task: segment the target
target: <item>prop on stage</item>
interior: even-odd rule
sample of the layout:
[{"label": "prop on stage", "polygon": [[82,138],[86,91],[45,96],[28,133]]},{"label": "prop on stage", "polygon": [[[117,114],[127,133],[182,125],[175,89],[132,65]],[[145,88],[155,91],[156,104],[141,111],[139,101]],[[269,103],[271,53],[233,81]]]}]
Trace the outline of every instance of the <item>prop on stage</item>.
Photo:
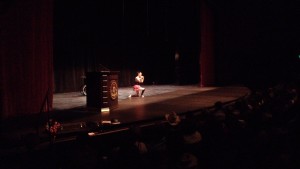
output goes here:
[{"label": "prop on stage", "polygon": [[100,71],[98,72],[87,72],[87,80],[86,78],[87,86],[87,107],[90,108],[95,108],[100,110],[102,108],[108,108],[112,109],[118,106],[118,76],[119,72],[117,71]]}]

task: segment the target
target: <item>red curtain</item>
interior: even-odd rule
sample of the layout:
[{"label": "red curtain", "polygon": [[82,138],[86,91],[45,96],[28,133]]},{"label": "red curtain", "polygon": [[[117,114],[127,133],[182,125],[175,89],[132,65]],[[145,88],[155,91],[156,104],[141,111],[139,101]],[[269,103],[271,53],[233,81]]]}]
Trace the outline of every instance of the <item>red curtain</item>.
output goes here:
[{"label": "red curtain", "polygon": [[0,38],[0,80],[0,99],[1,117],[3,118],[28,115],[39,113],[44,103],[45,98],[48,97],[48,108],[52,107],[53,70],[53,0],[16,0],[2,4],[2,8],[4,9],[0,14],[0,23],[1,27]]},{"label": "red curtain", "polygon": [[200,59],[200,84],[202,87],[209,86],[213,86],[215,82],[215,70],[214,61],[215,63],[214,54],[214,38],[213,19],[212,12],[210,8],[206,3],[205,0],[201,0],[201,4],[200,13],[201,17],[200,18],[200,22],[201,28],[200,26],[201,31],[200,36],[201,36]]}]

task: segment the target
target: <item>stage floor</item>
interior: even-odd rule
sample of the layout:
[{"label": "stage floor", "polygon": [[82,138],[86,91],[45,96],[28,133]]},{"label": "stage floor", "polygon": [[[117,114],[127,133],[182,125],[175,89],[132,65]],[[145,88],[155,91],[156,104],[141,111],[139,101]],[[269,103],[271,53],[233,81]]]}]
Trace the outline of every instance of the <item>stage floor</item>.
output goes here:
[{"label": "stage floor", "polygon": [[80,92],[62,93],[54,94],[53,103],[53,108],[54,112],[53,117],[64,123],[72,123],[92,121],[99,121],[117,119],[122,123],[128,123],[164,117],[165,113],[175,112],[179,114],[190,111],[194,111],[213,106],[215,102],[219,101],[224,102],[232,101],[249,93],[249,89],[245,87],[239,87],[235,86],[227,87],[201,87],[194,85],[187,86],[165,85],[151,85],[147,86],[142,86],[146,88],[146,89],[144,98],[138,97],[127,97],[131,94],[135,94],[131,87],[119,87],[118,106],[110,111],[108,115],[101,114],[100,110],[90,109],[86,107],[86,96],[81,95]]}]

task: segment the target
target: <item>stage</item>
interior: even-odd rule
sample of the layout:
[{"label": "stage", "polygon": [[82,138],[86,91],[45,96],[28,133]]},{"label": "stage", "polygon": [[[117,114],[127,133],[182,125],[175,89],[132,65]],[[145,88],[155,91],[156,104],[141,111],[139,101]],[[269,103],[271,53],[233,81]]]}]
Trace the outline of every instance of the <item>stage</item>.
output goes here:
[{"label": "stage", "polygon": [[215,102],[219,101],[224,102],[230,102],[249,93],[249,89],[245,87],[230,86],[228,87],[201,87],[194,85],[185,86],[167,85],[147,85],[149,86],[144,86],[146,89],[144,98],[138,97],[127,97],[131,94],[135,94],[131,87],[120,87],[118,91],[118,106],[110,110],[109,114],[104,115],[100,110],[86,107],[86,97],[79,92],[61,93],[54,94],[53,101],[53,118],[63,123],[73,123],[93,121],[94,122],[100,122],[104,120],[118,119],[119,123],[130,123],[160,118],[163,118],[166,113],[175,112],[179,114],[190,111],[194,111],[213,106]]}]

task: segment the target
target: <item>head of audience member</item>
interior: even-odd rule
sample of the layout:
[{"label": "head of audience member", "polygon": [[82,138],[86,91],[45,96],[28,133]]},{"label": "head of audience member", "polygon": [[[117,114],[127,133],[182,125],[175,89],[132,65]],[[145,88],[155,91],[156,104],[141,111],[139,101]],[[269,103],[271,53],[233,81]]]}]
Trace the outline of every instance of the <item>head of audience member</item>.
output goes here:
[{"label": "head of audience member", "polygon": [[179,116],[174,112],[172,112],[167,114],[166,113],[165,118],[170,125],[175,126],[179,124],[181,120]]}]

